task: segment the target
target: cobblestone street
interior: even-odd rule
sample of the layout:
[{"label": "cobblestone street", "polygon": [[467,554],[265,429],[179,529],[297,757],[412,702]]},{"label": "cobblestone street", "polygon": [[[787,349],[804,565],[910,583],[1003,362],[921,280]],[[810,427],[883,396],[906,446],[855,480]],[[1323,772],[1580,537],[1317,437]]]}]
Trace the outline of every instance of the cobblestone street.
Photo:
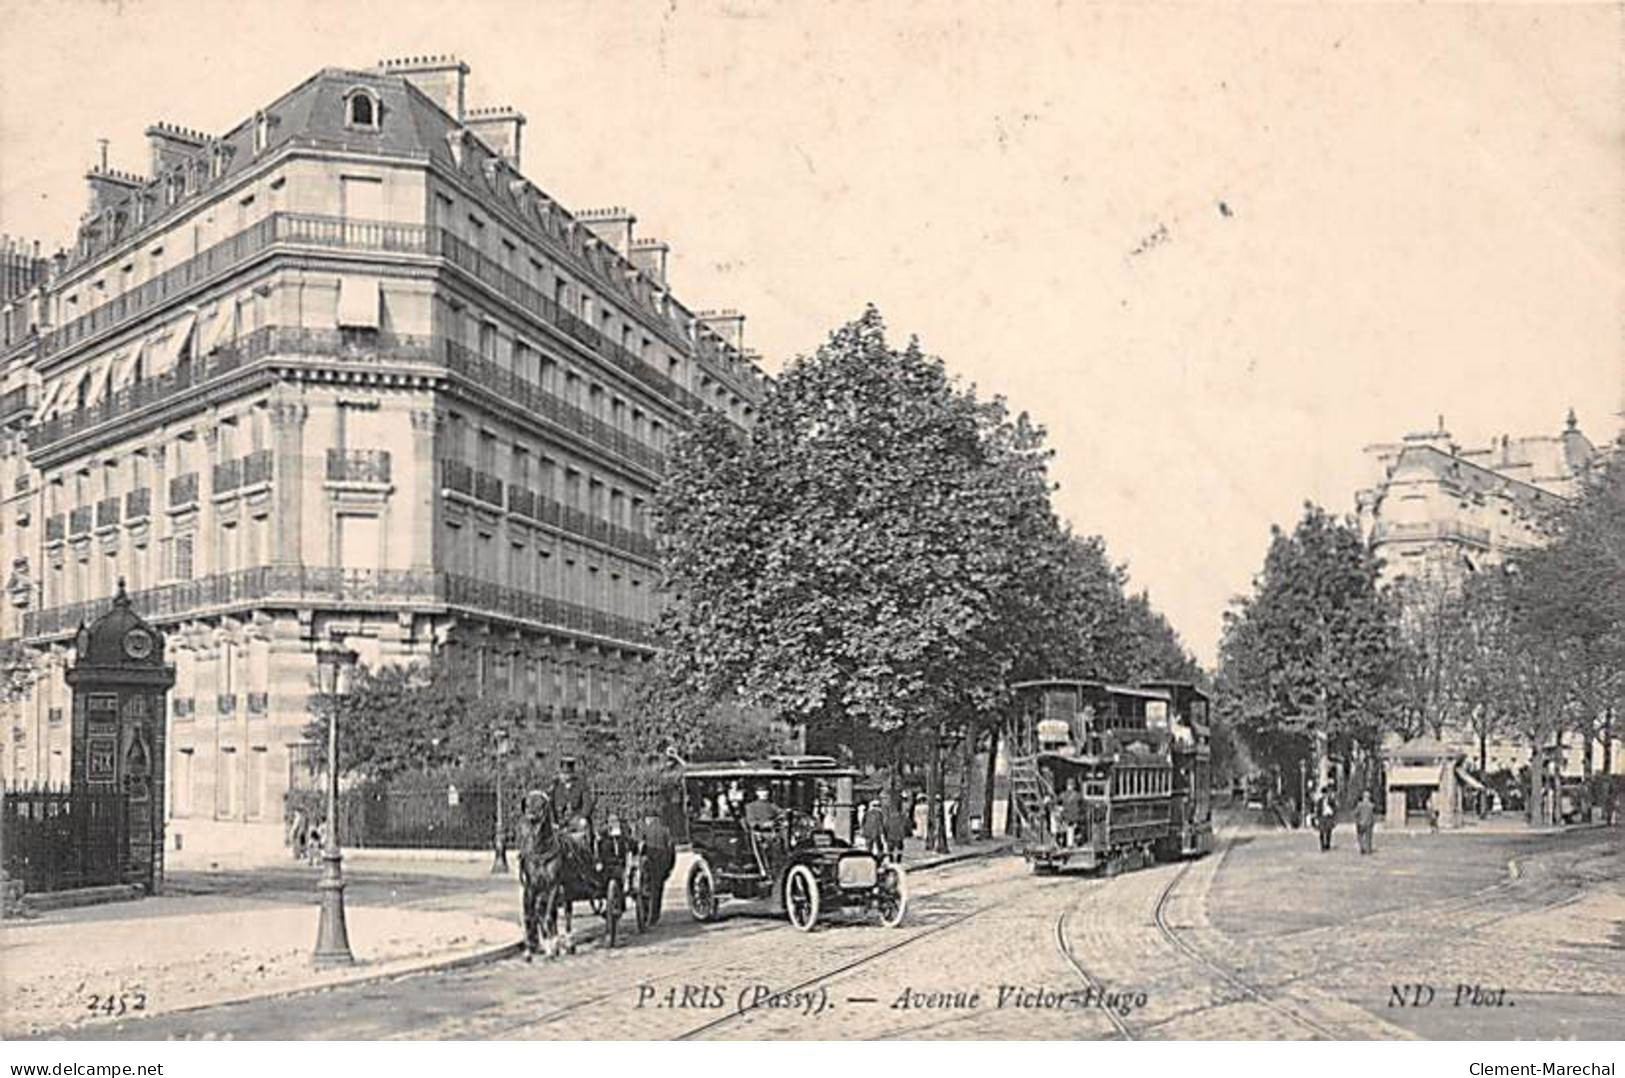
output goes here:
[{"label": "cobblestone street", "polygon": [[[1620,834],[1386,836],[1373,857],[1361,858],[1346,832],[1330,854],[1320,854],[1310,833],[1228,833],[1213,856],[1104,879],[1069,875],[1034,877],[1016,857],[967,861],[912,875],[911,915],[894,931],[854,916],[803,934],[758,908],[736,903],[718,924],[697,926],[679,904],[650,936],[631,935],[613,952],[593,946],[555,962],[520,960],[73,1030],[75,1036],[147,1038],[1071,1038],[1340,1038],[1605,1037],[1615,1035],[1625,989],[1625,901]],[[1392,1006],[1396,990],[1425,1001],[1428,1006]]]}]

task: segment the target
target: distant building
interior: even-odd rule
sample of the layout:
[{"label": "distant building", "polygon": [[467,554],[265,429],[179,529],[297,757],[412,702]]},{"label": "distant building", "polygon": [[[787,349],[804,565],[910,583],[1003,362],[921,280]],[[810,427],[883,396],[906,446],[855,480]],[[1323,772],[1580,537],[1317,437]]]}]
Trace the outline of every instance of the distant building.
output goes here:
[{"label": "distant building", "polygon": [[284,790],[310,778],[305,731],[318,641],[340,636],[370,664],[419,660],[439,648],[462,649],[488,690],[531,701],[558,751],[586,755],[617,727],[629,679],[650,653],[657,561],[648,510],[674,434],[704,408],[748,426],[766,383],[742,342],[742,315],[692,313],[670,291],[666,244],[634,235],[635,216],[621,208],[571,213],[519,171],[524,117],[510,108],[465,108],[467,65],[447,56],[384,62],[377,70],[323,69],[220,136],[161,123],[149,127],[150,172],[89,171],[90,202],[74,243],[33,293],[11,302],[0,363],[0,541],[9,572],[0,635],[20,639],[39,657],[43,678],[11,714],[0,776],[11,782],[61,781],[67,774],[69,696],[61,678],[78,624],[102,612],[122,576],[138,612],[164,631],[178,672],[170,714],[169,810],[177,820],[259,822],[280,834]]},{"label": "distant building", "polygon": [[1383,560],[1385,581],[1443,575],[1447,580],[1501,562],[1507,551],[1539,543],[1541,517],[1557,509],[1576,494],[1581,477],[1597,457],[1597,450],[1580,429],[1572,409],[1560,435],[1514,438],[1504,435],[1487,448],[1466,449],[1454,443],[1441,418],[1437,430],[1407,435],[1399,442],[1367,446],[1365,453],[1370,466],[1371,485],[1355,495],[1361,529]]},{"label": "distant building", "polygon": [[38,241],[29,242],[16,239],[10,236],[0,235],[0,304],[24,294],[45,280],[49,264],[39,253],[40,246]]},{"label": "distant building", "polygon": [[[1367,446],[1371,485],[1356,494],[1356,507],[1361,530],[1383,562],[1383,582],[1401,585],[1401,595],[1425,599],[1431,592],[1404,588],[1407,583],[1450,588],[1470,573],[1500,564],[1509,552],[1542,543],[1544,519],[1576,496],[1585,474],[1602,461],[1602,452],[1582,433],[1571,408],[1560,434],[1513,438],[1505,434],[1484,449],[1457,446],[1441,419],[1435,430],[1406,435],[1400,442]],[[1499,739],[1488,745],[1488,770],[1517,769],[1529,761],[1529,746],[1512,739]],[[1476,768],[1480,750],[1470,732],[1457,731],[1448,738]],[[1581,773],[1581,748],[1566,746],[1564,773]],[[1625,743],[1616,741],[1616,769],[1625,774]],[[1600,744],[1593,759],[1601,760]]]}]

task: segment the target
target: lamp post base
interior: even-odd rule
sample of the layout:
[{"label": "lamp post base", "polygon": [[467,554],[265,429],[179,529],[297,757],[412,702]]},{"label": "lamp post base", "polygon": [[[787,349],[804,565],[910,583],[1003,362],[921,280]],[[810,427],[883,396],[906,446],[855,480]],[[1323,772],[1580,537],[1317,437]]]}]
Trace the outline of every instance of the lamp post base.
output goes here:
[{"label": "lamp post base", "polygon": [[355,962],[348,939],[343,895],[345,884],[341,871],[342,854],[336,849],[330,848],[323,853],[324,871],[317,885],[320,901],[320,916],[317,942],[313,957],[313,966],[319,970],[351,965]]},{"label": "lamp post base", "polygon": [[507,875],[510,871],[506,847],[498,847],[495,852],[493,863],[490,870],[491,874]]}]

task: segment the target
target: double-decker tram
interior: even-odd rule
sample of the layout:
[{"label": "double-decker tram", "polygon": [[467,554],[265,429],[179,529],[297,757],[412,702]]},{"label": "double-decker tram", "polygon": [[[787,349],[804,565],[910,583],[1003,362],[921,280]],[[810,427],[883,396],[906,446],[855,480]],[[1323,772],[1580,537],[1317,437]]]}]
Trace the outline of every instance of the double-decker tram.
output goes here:
[{"label": "double-decker tram", "polygon": [[1152,862],[1205,854],[1213,849],[1207,696],[1191,683],[1149,682],[1133,688],[1083,680],[1046,680],[1018,684],[1006,740],[1013,806],[1020,820],[1023,854],[1039,873],[1071,866],[1115,872]]}]

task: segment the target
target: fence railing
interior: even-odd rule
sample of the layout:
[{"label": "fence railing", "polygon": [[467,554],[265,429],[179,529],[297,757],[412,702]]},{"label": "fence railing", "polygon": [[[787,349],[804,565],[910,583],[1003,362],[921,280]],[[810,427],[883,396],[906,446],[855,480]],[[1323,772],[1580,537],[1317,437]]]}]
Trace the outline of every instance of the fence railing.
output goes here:
[{"label": "fence railing", "polygon": [[[262,566],[171,583],[130,593],[133,611],[153,622],[177,620],[200,611],[246,605],[271,600],[306,603],[456,606],[479,612],[647,646],[653,642],[653,628],[645,622],[563,600],[440,570],[383,570],[330,567],[294,567]],[[30,638],[66,635],[106,610],[105,598],[28,611],[23,614],[23,636]]]},{"label": "fence railing", "polygon": [[129,824],[126,794],[81,791],[9,789],[0,794],[0,846],[7,875],[23,882],[25,892],[44,892],[125,882],[129,846]]},{"label": "fence railing", "polygon": [[91,531],[93,510],[91,506],[80,506],[72,509],[69,514],[69,535],[78,535]]},{"label": "fence railing", "polygon": [[326,476],[329,481],[340,482],[359,482],[379,484],[388,484],[391,480],[391,455],[389,451],[380,449],[343,449],[331,448],[327,450]]},{"label": "fence railing", "polygon": [[151,508],[151,488],[144,487],[127,492],[125,496],[124,513],[126,519],[133,520],[149,516]]},{"label": "fence railing", "polygon": [[168,493],[168,505],[172,508],[195,504],[198,496],[198,476],[195,471],[173,477],[169,480]]},{"label": "fence railing", "polygon": [[109,527],[117,524],[120,519],[121,500],[117,495],[98,500],[96,507],[96,526],[100,528]]},{"label": "fence railing", "polygon": [[428,230],[422,226],[291,213],[274,213],[164,272],[55,329],[45,336],[41,347],[47,356],[151,311],[174,298],[240,265],[275,244],[284,244],[422,254],[428,251]]}]

